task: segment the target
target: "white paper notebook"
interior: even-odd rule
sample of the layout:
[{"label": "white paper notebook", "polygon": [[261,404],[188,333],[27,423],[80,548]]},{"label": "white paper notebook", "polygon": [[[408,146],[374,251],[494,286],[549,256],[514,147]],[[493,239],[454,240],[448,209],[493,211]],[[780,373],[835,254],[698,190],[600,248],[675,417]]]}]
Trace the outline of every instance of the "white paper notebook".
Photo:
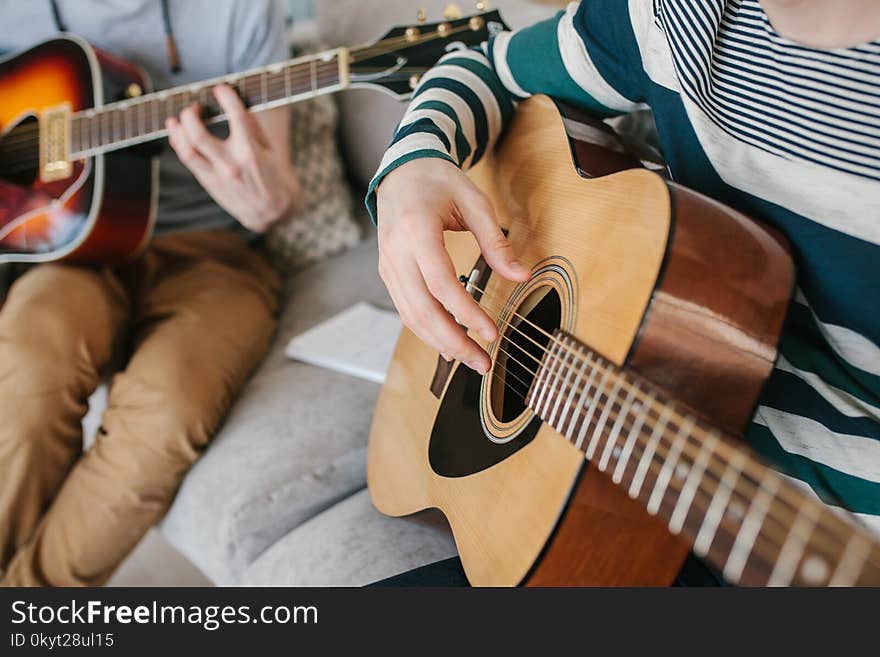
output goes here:
[{"label": "white paper notebook", "polygon": [[399,317],[395,312],[379,309],[365,302],[360,302],[292,339],[286,347],[286,356],[313,365],[341,372],[378,383],[383,383],[402,327]]}]

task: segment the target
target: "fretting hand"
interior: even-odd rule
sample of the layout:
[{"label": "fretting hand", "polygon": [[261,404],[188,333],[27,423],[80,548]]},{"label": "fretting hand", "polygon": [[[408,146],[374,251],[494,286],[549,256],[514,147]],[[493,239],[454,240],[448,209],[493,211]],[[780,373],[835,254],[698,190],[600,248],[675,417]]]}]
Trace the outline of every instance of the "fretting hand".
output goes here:
[{"label": "fretting hand", "polygon": [[495,324],[460,283],[443,241],[443,230],[470,231],[476,239],[486,261],[495,273],[514,281],[523,281],[529,278],[529,271],[515,260],[512,247],[498,225],[491,203],[458,167],[445,160],[430,158],[410,161],[389,174],[377,190],[379,250],[379,272],[406,326],[447,360],[457,359],[484,375],[490,367],[489,356],[458,324],[474,330],[487,341],[494,340],[498,334]]},{"label": "fretting hand", "polygon": [[[290,161],[286,122],[288,114],[284,110],[272,118],[271,111],[259,116],[249,113],[236,93],[227,84],[214,87],[214,94],[229,123],[229,138],[221,140],[209,132],[200,118],[198,105],[193,105],[183,110],[178,119],[170,118],[166,123],[170,143],[180,159],[220,206],[252,232],[263,232],[273,224],[287,216],[300,202],[301,192],[296,172]],[[268,136],[264,128],[268,126],[284,134]]]}]

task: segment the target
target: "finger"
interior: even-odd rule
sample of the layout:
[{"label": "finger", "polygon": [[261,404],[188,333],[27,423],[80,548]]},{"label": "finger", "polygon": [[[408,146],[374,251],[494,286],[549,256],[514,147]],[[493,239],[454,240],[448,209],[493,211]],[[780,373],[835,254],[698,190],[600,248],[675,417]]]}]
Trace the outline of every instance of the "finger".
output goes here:
[{"label": "finger", "polygon": [[261,143],[265,143],[265,137],[256,125],[256,122],[248,112],[242,101],[232,88],[224,84],[214,86],[214,94],[222,110],[226,114],[230,130],[230,135],[234,137],[243,136],[248,140],[262,140]]},{"label": "finger", "polygon": [[200,179],[206,177],[210,172],[212,168],[210,163],[202,154],[197,151],[187,137],[178,120],[170,117],[166,122],[166,128],[168,132],[169,143],[182,163],[196,175]]},{"label": "finger", "polygon": [[401,287],[401,293],[405,296],[411,312],[412,329],[421,337],[432,336],[431,346],[440,352],[454,357],[481,374],[486,374],[491,364],[488,354],[473,340],[467,335],[465,331],[430,293],[414,260],[401,267],[399,278],[404,281]]},{"label": "finger", "polygon": [[497,327],[485,311],[465,289],[457,278],[454,267],[447,252],[441,234],[423,235],[415,243],[419,246],[415,255],[425,283],[431,293],[456,319],[460,323],[477,332],[489,343],[497,337]]},{"label": "finger", "polygon": [[205,126],[200,117],[197,105],[193,105],[181,111],[180,124],[187,139],[198,152],[229,177],[237,178],[240,173],[236,165],[228,155],[224,142],[210,133]]},{"label": "finger", "polygon": [[485,260],[494,271],[510,281],[526,281],[530,274],[529,270],[516,259],[511,243],[502,232],[499,225],[490,201],[481,193],[475,189],[466,191],[461,205],[462,213],[461,219],[466,228],[472,232],[478,243]]},{"label": "finger", "polygon": [[411,306],[402,287],[394,265],[395,259],[386,257],[380,254],[379,273],[388,291],[404,325],[411,330],[420,339],[432,348],[440,351],[441,347],[438,339],[430,327],[418,327]]}]

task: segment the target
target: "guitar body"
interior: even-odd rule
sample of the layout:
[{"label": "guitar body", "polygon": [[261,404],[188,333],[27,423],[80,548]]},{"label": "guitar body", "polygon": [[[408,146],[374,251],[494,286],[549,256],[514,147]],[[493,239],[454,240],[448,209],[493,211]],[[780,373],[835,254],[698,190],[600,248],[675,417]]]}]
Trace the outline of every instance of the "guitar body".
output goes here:
[{"label": "guitar body", "polygon": [[[734,432],[744,428],[771,367],[793,284],[792,264],[782,243],[747,218],[644,169],[629,169],[587,180],[584,172],[616,170],[615,158],[571,137],[551,99],[536,97],[521,105],[501,145],[472,171],[472,179],[489,195],[521,261],[534,272],[529,282],[515,285],[487,272],[478,300],[503,331],[518,314],[549,334],[561,328],[618,366],[635,369],[671,396]],[[438,507],[449,520],[467,576],[473,585],[669,585],[681,568],[690,546],[584,459],[584,453],[527,409],[523,399],[530,384],[529,371],[511,362],[514,342],[486,345],[494,366],[484,378],[461,365],[445,369],[435,353],[404,329],[375,413],[369,447],[368,482],[375,506],[396,517]],[[446,242],[458,273],[468,275],[479,261],[479,249],[469,234],[447,233]]]},{"label": "guitar body", "polygon": [[142,90],[150,89],[149,80],[140,68],[95,49],[79,38],[67,36],[51,40],[0,62],[0,180],[0,262],[38,262],[61,259],[83,262],[119,262],[137,254],[147,242],[155,216],[158,186],[158,159],[130,149],[74,161],[70,175],[47,183],[41,179],[35,139],[38,118],[45,109],[68,104],[71,112],[99,107],[105,103],[123,99],[132,83]]}]

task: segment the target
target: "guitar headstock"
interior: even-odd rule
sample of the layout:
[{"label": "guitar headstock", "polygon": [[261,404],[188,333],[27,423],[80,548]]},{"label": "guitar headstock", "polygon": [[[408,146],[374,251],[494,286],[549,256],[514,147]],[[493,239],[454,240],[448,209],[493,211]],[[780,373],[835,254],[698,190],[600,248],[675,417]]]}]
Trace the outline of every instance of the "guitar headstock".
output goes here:
[{"label": "guitar headstock", "polygon": [[[356,87],[368,86],[380,88],[402,99],[409,97],[421,78],[443,55],[455,50],[469,49],[486,41],[495,34],[508,29],[498,11],[486,11],[469,16],[461,16],[455,5],[450,5],[445,12],[445,20],[430,23],[426,21],[424,11],[419,9],[417,20],[414,24],[395,27],[373,44],[350,49],[349,73],[351,86]],[[479,8],[485,3],[478,3]]]}]

